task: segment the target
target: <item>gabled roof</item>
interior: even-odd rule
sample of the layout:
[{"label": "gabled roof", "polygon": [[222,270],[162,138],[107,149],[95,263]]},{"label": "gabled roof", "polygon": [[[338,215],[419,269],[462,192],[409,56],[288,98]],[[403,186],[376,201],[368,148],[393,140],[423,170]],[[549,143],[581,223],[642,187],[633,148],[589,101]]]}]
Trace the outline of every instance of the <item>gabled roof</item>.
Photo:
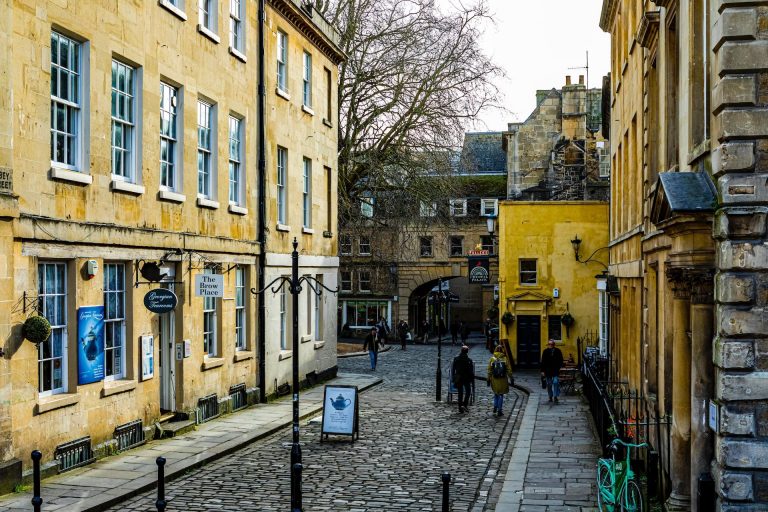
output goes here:
[{"label": "gabled roof", "polygon": [[465,134],[461,158],[460,167],[462,173],[493,174],[506,174],[506,154],[503,149],[502,144],[502,132],[471,132]]}]

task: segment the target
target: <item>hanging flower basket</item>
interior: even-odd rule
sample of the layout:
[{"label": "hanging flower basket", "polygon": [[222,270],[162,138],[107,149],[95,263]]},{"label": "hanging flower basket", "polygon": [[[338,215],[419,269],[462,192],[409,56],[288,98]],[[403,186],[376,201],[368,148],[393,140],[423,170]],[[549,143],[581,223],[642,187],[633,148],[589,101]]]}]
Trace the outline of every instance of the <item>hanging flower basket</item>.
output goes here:
[{"label": "hanging flower basket", "polygon": [[22,334],[24,338],[36,344],[39,344],[47,340],[51,334],[51,326],[48,320],[44,317],[35,315],[28,318],[23,325],[22,330]]},{"label": "hanging flower basket", "polygon": [[561,317],[561,323],[567,328],[573,325],[575,321],[571,314],[567,312]]},{"label": "hanging flower basket", "polygon": [[508,326],[514,322],[514,316],[511,312],[506,312],[502,315],[501,320],[504,324]]}]

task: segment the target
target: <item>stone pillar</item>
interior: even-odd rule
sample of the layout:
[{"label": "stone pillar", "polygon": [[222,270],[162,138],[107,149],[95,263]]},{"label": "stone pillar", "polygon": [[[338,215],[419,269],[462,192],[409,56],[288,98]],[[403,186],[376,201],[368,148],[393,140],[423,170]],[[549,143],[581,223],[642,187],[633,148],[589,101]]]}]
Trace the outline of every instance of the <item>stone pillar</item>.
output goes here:
[{"label": "stone pillar", "polygon": [[713,396],[714,368],[712,362],[712,349],[714,325],[713,296],[714,270],[703,270],[692,274],[691,302],[691,406],[690,422],[691,434],[690,478],[691,486],[691,510],[699,510],[697,487],[699,477],[703,474],[709,474],[714,451],[714,436],[708,425],[708,402]]},{"label": "stone pillar", "polygon": [[672,413],[670,463],[671,494],[667,502],[667,510],[690,510],[691,488],[690,482],[691,392],[691,341],[689,337],[690,321],[690,288],[685,279],[685,270],[673,267],[667,270],[667,277],[671,282],[674,295],[673,306],[673,314]]}]

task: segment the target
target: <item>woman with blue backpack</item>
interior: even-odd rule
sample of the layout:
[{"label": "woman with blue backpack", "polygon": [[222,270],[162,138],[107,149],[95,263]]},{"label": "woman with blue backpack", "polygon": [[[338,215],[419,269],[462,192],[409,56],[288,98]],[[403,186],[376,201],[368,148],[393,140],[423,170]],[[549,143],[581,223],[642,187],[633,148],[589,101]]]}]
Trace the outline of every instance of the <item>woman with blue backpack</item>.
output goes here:
[{"label": "woman with blue backpack", "polygon": [[487,382],[494,394],[493,403],[494,408],[493,412],[495,416],[499,417],[503,416],[503,407],[504,395],[508,393],[510,388],[509,383],[509,377],[511,374],[511,368],[503,347],[500,345],[495,348],[493,356],[490,359],[487,372],[488,378]]}]

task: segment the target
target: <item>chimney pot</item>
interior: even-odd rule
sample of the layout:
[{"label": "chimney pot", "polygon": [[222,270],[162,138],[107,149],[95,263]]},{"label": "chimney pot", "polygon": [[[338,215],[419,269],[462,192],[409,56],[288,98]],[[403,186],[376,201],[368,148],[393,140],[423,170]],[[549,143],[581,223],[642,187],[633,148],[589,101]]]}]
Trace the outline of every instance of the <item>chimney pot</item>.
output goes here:
[{"label": "chimney pot", "polygon": [[571,77],[570,75],[566,75],[566,85],[571,85]]}]

